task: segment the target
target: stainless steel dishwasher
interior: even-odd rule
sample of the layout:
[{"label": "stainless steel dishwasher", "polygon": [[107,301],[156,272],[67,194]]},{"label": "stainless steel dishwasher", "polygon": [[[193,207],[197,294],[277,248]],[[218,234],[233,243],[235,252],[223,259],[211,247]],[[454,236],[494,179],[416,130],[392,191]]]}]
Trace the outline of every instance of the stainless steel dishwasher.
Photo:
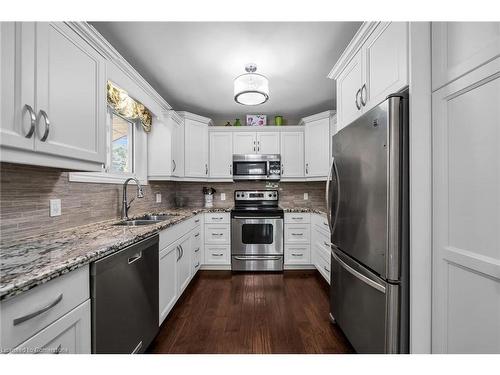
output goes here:
[{"label": "stainless steel dishwasher", "polygon": [[92,353],[143,353],[158,332],[159,291],[158,268],[159,254],[158,236],[156,235],[108,256],[91,264],[92,331]]}]

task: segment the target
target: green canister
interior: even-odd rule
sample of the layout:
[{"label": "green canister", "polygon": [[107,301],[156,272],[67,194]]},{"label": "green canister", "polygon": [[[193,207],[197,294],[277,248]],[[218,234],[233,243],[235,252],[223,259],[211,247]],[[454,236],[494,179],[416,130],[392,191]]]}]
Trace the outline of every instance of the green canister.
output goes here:
[{"label": "green canister", "polygon": [[283,125],[283,116],[275,116],[274,118],[274,122],[276,126],[280,126]]},{"label": "green canister", "polygon": [[240,119],[236,119],[233,126],[241,126],[241,124]]}]

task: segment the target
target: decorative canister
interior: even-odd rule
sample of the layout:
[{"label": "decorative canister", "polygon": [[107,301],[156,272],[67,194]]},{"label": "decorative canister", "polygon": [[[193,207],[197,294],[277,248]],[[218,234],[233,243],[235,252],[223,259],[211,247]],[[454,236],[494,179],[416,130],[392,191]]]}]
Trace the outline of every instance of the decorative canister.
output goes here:
[{"label": "decorative canister", "polygon": [[274,122],[276,126],[280,126],[283,125],[283,116],[275,116],[274,118]]},{"label": "decorative canister", "polygon": [[241,126],[241,124],[240,119],[235,119],[234,125],[232,126]]}]

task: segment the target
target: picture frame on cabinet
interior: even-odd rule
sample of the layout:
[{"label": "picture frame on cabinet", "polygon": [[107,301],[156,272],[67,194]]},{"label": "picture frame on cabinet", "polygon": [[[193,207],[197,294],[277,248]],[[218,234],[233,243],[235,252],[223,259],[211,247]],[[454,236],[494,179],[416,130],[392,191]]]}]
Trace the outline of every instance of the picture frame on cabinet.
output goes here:
[{"label": "picture frame on cabinet", "polygon": [[266,126],[267,124],[267,115],[246,115],[246,125],[249,126]]}]

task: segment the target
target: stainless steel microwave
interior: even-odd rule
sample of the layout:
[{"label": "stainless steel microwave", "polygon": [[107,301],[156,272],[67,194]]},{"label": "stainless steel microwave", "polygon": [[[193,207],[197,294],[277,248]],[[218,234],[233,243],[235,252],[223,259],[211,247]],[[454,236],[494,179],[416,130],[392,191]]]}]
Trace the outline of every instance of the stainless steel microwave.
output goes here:
[{"label": "stainless steel microwave", "polygon": [[256,181],[260,180],[279,181],[281,176],[281,159],[279,154],[233,154],[233,181]]}]

